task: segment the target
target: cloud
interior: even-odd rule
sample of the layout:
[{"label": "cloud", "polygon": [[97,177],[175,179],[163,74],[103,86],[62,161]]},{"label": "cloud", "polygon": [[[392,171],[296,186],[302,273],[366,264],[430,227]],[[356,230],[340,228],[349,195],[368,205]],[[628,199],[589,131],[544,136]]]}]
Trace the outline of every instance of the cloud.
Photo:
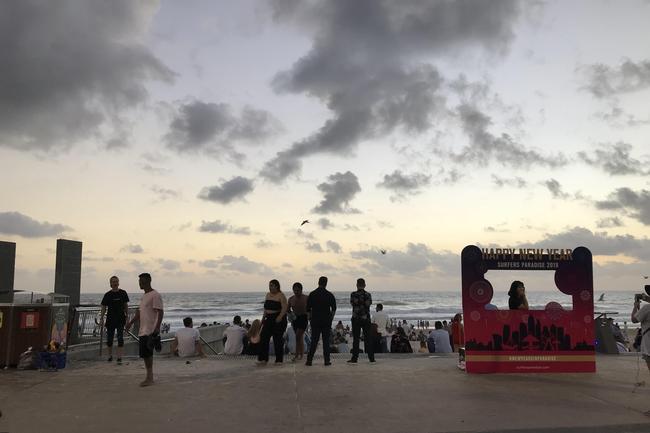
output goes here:
[{"label": "cloud", "polygon": [[152,185],[150,189],[157,197],[158,201],[165,201],[171,199],[176,199],[181,197],[181,193],[178,191],[161,187],[156,185]]},{"label": "cloud", "polygon": [[54,151],[66,149],[79,141],[89,138],[100,138],[110,147],[123,146],[130,127],[122,117],[124,112],[139,106],[148,99],[147,83],[151,81],[172,82],[174,73],[156,58],[145,42],[150,22],[157,10],[156,2],[135,2],[127,0],[81,2],[72,0],[36,4],[30,1],[2,2],[0,6],[0,39],[2,43],[3,65],[0,69],[0,130],[0,145],[20,150]]},{"label": "cloud", "polygon": [[361,260],[365,260],[364,267],[370,271],[382,274],[396,274],[410,276],[417,274],[423,275],[432,272],[442,275],[457,275],[460,271],[460,258],[458,254],[445,251],[440,253],[432,251],[429,247],[421,243],[408,243],[403,251],[390,249],[385,255],[380,253],[378,248],[356,251],[352,252],[351,255],[354,259]]},{"label": "cloud", "polygon": [[177,104],[174,108],[174,114],[169,126],[169,130],[164,138],[167,147],[181,154],[191,153],[202,154],[218,158],[226,154],[230,160],[241,161],[244,156],[236,149],[239,144],[259,144],[276,135],[282,128],[279,121],[269,112],[247,106],[242,109],[239,115],[233,114],[233,109],[230,105],[223,103],[210,103],[197,100],[193,100]]},{"label": "cloud", "polygon": [[262,239],[259,239],[255,244],[256,247],[261,248],[270,248],[276,245],[272,242],[267,241]]},{"label": "cloud", "polygon": [[650,239],[646,238],[637,238],[631,235],[619,235],[611,236],[606,232],[593,232],[585,228],[577,226],[558,233],[546,233],[543,239],[537,242],[530,244],[530,248],[574,248],[580,246],[584,246],[590,249],[593,255],[600,255],[611,256],[621,254],[635,258],[646,260],[650,259]]},{"label": "cloud", "polygon": [[144,250],[141,245],[137,244],[127,244],[120,249],[121,252],[126,252],[134,254],[139,254],[144,253]]},{"label": "cloud", "polygon": [[619,188],[610,194],[607,200],[600,201],[596,201],[595,205],[597,209],[606,210],[616,210],[631,211],[630,216],[636,219],[646,225],[650,225],[650,191],[644,190],[637,192],[627,187]]},{"label": "cloud", "polygon": [[249,179],[240,176],[236,176],[229,180],[223,182],[219,185],[212,186],[203,188],[197,197],[204,200],[224,204],[228,204],[234,201],[244,201],[245,196],[252,192],[254,188],[253,181]]},{"label": "cloud", "polygon": [[625,59],[622,63],[613,67],[602,63],[585,66],[581,68],[585,74],[588,82],[584,88],[597,98],[604,98],[616,96],[622,94],[640,91],[650,88],[650,60],[642,60],[635,62],[629,59]]},{"label": "cloud", "polygon": [[447,54],[458,55],[459,50],[478,47],[497,54],[504,53],[513,37],[512,27],[519,13],[518,1],[510,0],[483,2],[460,1],[450,2],[426,2],[419,0],[405,0],[397,3],[386,0],[335,1],[331,2],[275,0],[272,4],[275,20],[297,24],[300,29],[308,32],[312,42],[310,51],[295,62],[291,68],[276,75],[272,83],[276,92],[310,95],[323,102],[331,112],[331,117],[316,131],[276,154],[262,169],[261,176],[270,181],[279,183],[300,172],[302,159],[315,154],[326,153],[344,156],[352,154],[360,142],[386,136],[396,131],[419,134],[429,129],[438,116],[445,114],[445,98],[442,92],[443,78],[437,68],[429,63],[433,57]]},{"label": "cloud", "polygon": [[359,213],[359,211],[349,207],[349,203],[361,190],[357,176],[348,171],[344,173],[339,172],[332,175],[328,176],[328,181],[318,185],[318,190],[322,192],[324,197],[320,204],[313,209],[313,212],[320,214],[341,213]]},{"label": "cloud", "polygon": [[324,217],[318,219],[317,223],[320,227],[321,229],[326,230],[327,230],[334,227],[334,224],[328,218],[324,218]]},{"label": "cloud", "polygon": [[432,176],[421,173],[404,174],[399,170],[395,170],[392,174],[384,175],[382,182],[377,184],[378,187],[388,189],[394,193],[391,197],[391,201],[395,201],[404,200],[408,196],[418,195],[424,187],[430,185]]},{"label": "cloud", "polygon": [[334,253],[339,254],[343,251],[340,244],[334,241],[328,240],[326,243],[327,250]]},{"label": "cloud", "polygon": [[650,174],[650,170],[644,169],[650,162],[650,161],[643,162],[630,156],[630,151],[634,148],[629,143],[619,142],[612,144],[601,144],[599,149],[596,149],[590,157],[585,151],[578,152],[578,156],[582,161],[591,166],[599,168],[611,175],[646,175]]},{"label": "cloud", "polygon": [[594,117],[608,123],[612,128],[632,127],[636,127],[650,124],[650,119],[638,119],[635,115],[627,113],[617,105],[619,103],[615,100],[610,103],[609,111],[600,111],[595,113]]},{"label": "cloud", "polygon": [[493,183],[498,187],[502,187],[507,186],[511,187],[520,188],[518,189],[524,188],[528,185],[525,179],[520,177],[508,178],[503,178],[493,174],[492,177]]},{"label": "cloud", "polygon": [[172,271],[179,270],[180,268],[180,262],[174,260],[164,259],[158,259],[157,262],[163,270]]},{"label": "cloud", "polygon": [[223,222],[220,220],[213,221],[202,221],[201,225],[198,229],[199,232],[212,233],[224,233],[240,235],[251,235],[251,231],[249,227],[238,227],[230,225],[229,223]]},{"label": "cloud", "polygon": [[311,252],[321,253],[324,252],[324,251],[320,243],[316,242],[306,242],[305,245],[306,249]]},{"label": "cloud", "polygon": [[562,153],[552,156],[543,155],[536,150],[530,149],[508,134],[495,135],[489,131],[493,120],[475,106],[470,104],[461,104],[457,109],[457,114],[459,118],[463,132],[469,137],[470,143],[457,153],[440,149],[435,149],[434,153],[450,159],[459,164],[471,163],[480,166],[486,166],[491,162],[497,162],[505,167],[522,168],[533,166],[556,168],[566,165],[569,161]]},{"label": "cloud", "polygon": [[607,218],[603,218],[598,220],[596,224],[598,228],[612,228],[621,227],[624,225],[619,217],[609,217]]},{"label": "cloud", "polygon": [[243,256],[225,255],[218,259],[206,260],[198,263],[200,266],[212,269],[218,269],[224,271],[230,271],[245,274],[268,275],[273,274],[273,269],[262,263],[253,261]]},{"label": "cloud", "polygon": [[541,183],[549,190],[549,191],[555,199],[565,199],[569,198],[569,194],[562,191],[562,187],[560,183],[555,179],[549,179]]},{"label": "cloud", "polygon": [[53,224],[46,221],[42,222],[37,221],[28,216],[18,212],[0,212],[0,233],[8,235],[16,235],[27,238],[34,238],[56,236],[73,229],[69,227],[61,224]]}]

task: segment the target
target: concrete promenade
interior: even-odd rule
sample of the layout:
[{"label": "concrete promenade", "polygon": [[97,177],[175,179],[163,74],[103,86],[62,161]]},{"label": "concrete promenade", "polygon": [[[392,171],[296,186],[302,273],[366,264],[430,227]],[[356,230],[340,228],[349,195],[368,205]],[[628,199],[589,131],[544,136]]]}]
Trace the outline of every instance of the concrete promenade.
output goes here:
[{"label": "concrete promenade", "polygon": [[635,388],[637,360],[634,356],[597,356],[598,372],[593,374],[467,375],[456,368],[456,357],[431,357],[421,356],[379,358],[374,366],[362,358],[358,365],[348,365],[343,358],[334,358],[332,366],[326,368],[318,358],[313,367],[288,363],[255,368],[251,359],[224,360],[212,358],[193,360],[187,365],[184,360],[160,357],[155,359],[156,385],[144,388],[137,386],[144,374],[141,360],[129,359],[128,365],[118,366],[101,361],[82,361],[58,372],[0,370],[0,432],[22,433],[153,432],[270,432],[328,433],[343,432],[464,432],[497,431],[554,432],[650,432],[650,417],[643,413],[650,409],[650,374],[642,363],[639,377],[646,385]]}]

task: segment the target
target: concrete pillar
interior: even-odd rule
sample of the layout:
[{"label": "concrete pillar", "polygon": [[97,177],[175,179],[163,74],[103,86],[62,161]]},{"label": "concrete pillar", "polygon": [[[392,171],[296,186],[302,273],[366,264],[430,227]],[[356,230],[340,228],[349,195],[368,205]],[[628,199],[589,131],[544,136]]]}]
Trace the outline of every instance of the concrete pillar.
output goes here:
[{"label": "concrete pillar", "polygon": [[14,296],[13,292],[14,288],[15,265],[16,243],[10,242],[0,241],[0,303],[9,303],[13,302]]},{"label": "concrete pillar", "polygon": [[70,306],[76,306],[80,304],[81,262],[82,264],[82,242],[59,239],[57,240],[56,259],[55,282],[54,293],[66,295],[70,297]]}]

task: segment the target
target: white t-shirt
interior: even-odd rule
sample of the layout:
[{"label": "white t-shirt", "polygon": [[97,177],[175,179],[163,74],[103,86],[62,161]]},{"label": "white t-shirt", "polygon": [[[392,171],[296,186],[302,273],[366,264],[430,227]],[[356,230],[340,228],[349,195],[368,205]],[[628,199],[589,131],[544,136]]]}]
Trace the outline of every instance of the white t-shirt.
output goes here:
[{"label": "white t-shirt", "polygon": [[238,325],[230,325],[224,332],[224,334],[227,338],[224,349],[224,353],[228,355],[240,355],[243,350],[243,340],[247,333],[246,329]]},{"label": "white t-shirt", "polygon": [[433,341],[435,345],[435,353],[453,353],[450,343],[449,333],[443,329],[435,329],[430,332],[428,339]]},{"label": "white t-shirt", "polygon": [[372,317],[372,322],[376,324],[377,324],[378,332],[382,334],[382,335],[386,335],[387,333],[386,329],[389,321],[389,317],[387,313],[386,313],[382,310],[383,311],[376,312]]},{"label": "white t-shirt", "polygon": [[[639,321],[641,325],[642,333],[650,328],[650,304],[646,304],[637,311],[635,318]],[[643,334],[640,350],[642,354],[646,356],[650,356],[650,331],[648,331],[644,336]]]},{"label": "white t-shirt", "polygon": [[188,357],[196,355],[196,342],[200,340],[200,334],[198,329],[185,327],[176,331],[176,337],[178,341],[178,353],[180,357]]},{"label": "white t-shirt", "polygon": [[158,316],[158,312],[154,310],[163,310],[163,304],[161,296],[156,290],[152,290],[147,293],[144,293],[141,299],[139,307],[139,312],[140,316],[139,321],[140,323],[138,337],[150,335],[155,331],[155,327]]}]

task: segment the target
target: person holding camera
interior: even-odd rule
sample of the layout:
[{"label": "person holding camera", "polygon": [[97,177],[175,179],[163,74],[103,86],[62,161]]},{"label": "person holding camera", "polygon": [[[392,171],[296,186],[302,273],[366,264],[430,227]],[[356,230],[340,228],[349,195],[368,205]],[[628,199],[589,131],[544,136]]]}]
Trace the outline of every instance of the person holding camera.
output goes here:
[{"label": "person holding camera", "polygon": [[[650,304],[646,303],[642,308],[640,304],[642,299],[643,300],[650,303],[650,294],[637,294],[635,297],[634,307],[631,316],[632,323],[641,323],[641,330],[642,338],[640,346],[640,351],[643,358],[645,360],[650,372]],[[650,292],[650,286],[646,285],[645,287],[646,293]]]}]

